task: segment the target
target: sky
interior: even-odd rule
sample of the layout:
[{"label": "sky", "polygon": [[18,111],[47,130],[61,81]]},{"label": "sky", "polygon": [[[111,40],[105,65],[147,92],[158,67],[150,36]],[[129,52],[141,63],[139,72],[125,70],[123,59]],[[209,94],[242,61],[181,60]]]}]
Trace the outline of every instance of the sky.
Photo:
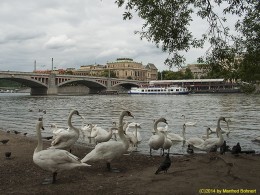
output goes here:
[{"label": "sky", "polygon": [[[78,69],[83,65],[90,65],[97,64],[106,65],[107,62],[112,62],[119,58],[131,58],[136,62],[140,62],[144,65],[151,63],[155,64],[159,71],[165,70],[169,70],[168,66],[164,65],[164,61],[169,54],[163,52],[152,43],[140,39],[139,35],[133,33],[136,30],[141,30],[143,22],[140,18],[136,17],[129,21],[122,20],[122,15],[125,9],[117,7],[113,0],[21,0],[0,0],[0,71],[33,71],[36,60],[36,70],[47,70],[52,68],[52,57],[53,59],[53,66],[58,69],[74,68]],[[187,64],[196,62],[197,58],[204,54],[207,49],[192,49],[185,55]],[[199,20],[191,26],[193,34],[197,34],[206,28]]]}]

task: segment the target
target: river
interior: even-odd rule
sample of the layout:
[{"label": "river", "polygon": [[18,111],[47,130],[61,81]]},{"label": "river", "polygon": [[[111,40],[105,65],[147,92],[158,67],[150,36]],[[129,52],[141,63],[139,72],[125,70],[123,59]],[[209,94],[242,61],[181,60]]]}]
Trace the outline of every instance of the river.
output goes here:
[{"label": "river", "polygon": [[[117,122],[121,111],[124,109],[131,111],[135,118],[126,118],[126,120],[141,123],[141,129],[139,130],[143,139],[138,148],[138,152],[145,154],[149,153],[148,141],[153,127],[153,120],[164,116],[168,122],[170,132],[181,134],[182,126],[184,122],[182,115],[186,115],[186,121],[197,121],[196,126],[186,127],[186,138],[194,136],[205,134],[206,127],[216,128],[218,117],[223,116],[231,120],[230,125],[231,132],[229,137],[224,136],[224,138],[231,147],[239,142],[243,150],[255,150],[258,154],[260,150],[260,144],[250,141],[260,135],[260,99],[258,95],[235,94],[201,94],[179,95],[100,95],[74,96],[31,96],[26,93],[0,93],[0,127],[3,131],[12,130],[16,130],[23,133],[28,133],[28,136],[35,136],[35,125],[38,118],[43,116],[45,129],[42,136],[48,136],[52,135],[50,127],[51,123],[55,123],[60,127],[67,128],[67,118],[69,113],[72,109],[76,109],[87,119],[83,122],[97,124],[106,129],[112,126],[113,121]],[[186,149],[183,148],[181,143],[172,145],[171,152],[176,153],[183,153]],[[72,120],[74,125],[80,127],[82,124],[82,119],[78,117],[74,116]],[[39,112],[39,109],[46,110],[46,114]],[[226,124],[221,122],[221,127],[226,128]],[[155,154],[159,153],[155,150]]]}]

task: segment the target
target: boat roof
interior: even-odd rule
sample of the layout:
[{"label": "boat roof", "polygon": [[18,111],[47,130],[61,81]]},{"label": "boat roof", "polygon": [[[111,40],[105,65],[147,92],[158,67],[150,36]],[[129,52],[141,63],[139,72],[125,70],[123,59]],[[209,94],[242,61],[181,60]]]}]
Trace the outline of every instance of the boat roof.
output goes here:
[{"label": "boat roof", "polygon": [[222,82],[225,80],[223,79],[187,79],[185,80],[153,80],[148,83],[153,84],[161,84],[174,83],[178,83],[193,82],[191,83],[198,82],[202,83],[205,82]]}]

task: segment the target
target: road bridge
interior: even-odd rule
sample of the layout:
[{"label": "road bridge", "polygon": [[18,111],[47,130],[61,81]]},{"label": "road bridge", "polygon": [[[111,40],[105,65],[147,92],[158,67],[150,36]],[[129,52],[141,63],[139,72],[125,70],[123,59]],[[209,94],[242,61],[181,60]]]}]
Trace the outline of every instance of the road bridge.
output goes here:
[{"label": "road bridge", "polygon": [[50,74],[42,74],[30,72],[5,71],[0,71],[0,79],[4,79],[14,81],[22,84],[31,88],[31,95],[56,95],[59,93],[59,89],[65,86],[71,86],[75,87],[80,86],[85,86],[89,89],[88,93],[93,94],[113,90],[122,89],[127,90],[134,86],[139,86],[140,81],[135,80],[119,79],[115,78],[99,77],[88,76],[68,75],[61,75],[52,73]]}]

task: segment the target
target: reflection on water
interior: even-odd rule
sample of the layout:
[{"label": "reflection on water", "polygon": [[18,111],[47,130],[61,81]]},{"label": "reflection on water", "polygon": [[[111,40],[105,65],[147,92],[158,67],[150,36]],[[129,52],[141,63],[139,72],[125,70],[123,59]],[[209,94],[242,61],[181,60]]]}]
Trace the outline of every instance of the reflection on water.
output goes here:
[{"label": "reflection on water", "polygon": [[[0,128],[4,130],[15,130],[23,132],[27,132],[29,136],[35,134],[35,125],[38,117],[43,116],[45,129],[44,136],[51,135],[50,124],[55,123],[60,127],[67,128],[67,118],[71,109],[77,109],[86,119],[85,123],[94,123],[106,129],[112,126],[113,121],[118,121],[118,116],[123,109],[127,109],[133,113],[135,117],[134,119],[126,118],[126,120],[140,122],[142,129],[140,129],[143,140],[139,147],[139,152],[149,154],[149,148],[147,142],[151,135],[151,131],[153,127],[153,120],[161,117],[165,117],[169,124],[169,131],[180,134],[184,120],[181,115],[186,115],[186,121],[197,121],[196,127],[186,127],[186,138],[193,136],[200,136],[204,134],[207,126],[215,129],[219,115],[231,119],[230,127],[231,131],[229,138],[224,137],[229,145],[233,146],[239,141],[243,149],[253,149],[260,152],[260,144],[251,142],[252,139],[260,135],[260,124],[259,120],[260,116],[260,100],[259,96],[240,94],[196,94],[179,96],[177,95],[164,95],[160,96],[152,95],[99,95],[77,96],[31,96],[28,94],[6,94],[0,93]],[[171,152],[181,153],[186,150],[181,147],[181,142],[172,147]],[[73,125],[80,127],[83,121],[79,117],[73,116]],[[46,110],[46,115],[38,111],[40,110]],[[222,127],[226,129],[226,123],[221,123]],[[153,153],[159,154],[157,151]]]}]

